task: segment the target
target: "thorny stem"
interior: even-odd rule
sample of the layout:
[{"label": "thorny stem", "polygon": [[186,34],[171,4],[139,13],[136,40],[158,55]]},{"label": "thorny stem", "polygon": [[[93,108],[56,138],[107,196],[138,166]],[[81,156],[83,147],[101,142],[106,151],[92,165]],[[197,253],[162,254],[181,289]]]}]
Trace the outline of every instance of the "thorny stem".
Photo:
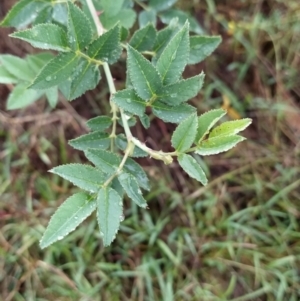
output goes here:
[{"label": "thorny stem", "polygon": [[[133,150],[133,145],[137,146],[149,154],[153,158],[158,160],[162,160],[166,164],[170,164],[173,160],[172,156],[177,155],[177,152],[169,153],[165,153],[162,151],[156,151],[148,147],[136,138],[132,136],[132,134],[127,120],[127,116],[123,109],[119,108],[111,101],[111,106],[113,117],[112,116],[113,123],[113,127],[111,135],[112,141],[116,136],[116,124],[118,119],[117,115],[118,109],[121,115],[123,126],[128,143],[125,153],[125,155],[121,164],[123,168],[124,163]],[[100,21],[93,3],[92,0],[86,0],[87,5],[92,16],[94,22],[97,29],[97,32],[99,36],[104,33],[104,29]],[[107,79],[109,89],[112,96],[116,91],[113,78],[108,65],[105,61],[103,64],[104,71]],[[113,150],[113,143],[110,148]],[[119,166],[118,171],[121,168]],[[113,178],[110,180],[109,178],[110,182]],[[122,163],[124,161],[123,165]]]}]

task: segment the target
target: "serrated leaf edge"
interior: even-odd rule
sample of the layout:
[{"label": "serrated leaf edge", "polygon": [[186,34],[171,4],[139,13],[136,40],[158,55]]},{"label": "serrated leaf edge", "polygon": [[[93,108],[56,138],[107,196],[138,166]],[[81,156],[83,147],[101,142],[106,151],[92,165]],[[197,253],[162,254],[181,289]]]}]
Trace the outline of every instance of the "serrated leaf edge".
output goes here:
[{"label": "serrated leaf edge", "polygon": [[[92,203],[93,197],[83,192],[79,192],[81,193],[74,194],[66,199],[63,203],[59,206],[51,217],[49,221],[48,225],[39,243],[41,248],[43,249],[60,240],[64,238],[73,231],[89,216],[96,210],[96,200],[94,200],[94,209],[84,218],[72,229],[71,229],[61,238],[57,238],[57,239],[52,241],[52,242],[45,244],[42,243],[44,238],[47,233],[47,229],[54,217],[57,211],[63,207],[64,205],[68,200],[76,195],[81,194],[86,194],[87,198],[85,202],[85,205],[87,205],[87,203]],[[72,216],[76,216],[81,209],[82,211],[83,206],[80,206],[82,207],[75,212]],[[64,226],[62,224],[59,229],[60,229]],[[49,240],[51,241],[51,239],[48,239],[49,242]],[[59,230],[56,231],[59,232]]]},{"label": "serrated leaf edge", "polygon": [[[28,40],[22,37],[17,36],[18,33],[32,32],[32,30],[37,29],[35,28],[40,27],[46,25],[50,27],[54,27],[58,28],[66,34],[66,38],[67,38],[67,34],[63,29],[63,28],[55,24],[51,23],[41,23],[43,24],[38,24],[30,28],[23,30],[18,31],[13,33],[9,35],[10,37],[17,38],[21,40],[25,41],[32,45]],[[71,50],[72,49],[68,47],[66,48],[61,46],[61,47],[44,48],[33,46],[40,49],[47,49],[59,51],[64,51],[61,49],[65,49],[65,52],[70,52]]]}]

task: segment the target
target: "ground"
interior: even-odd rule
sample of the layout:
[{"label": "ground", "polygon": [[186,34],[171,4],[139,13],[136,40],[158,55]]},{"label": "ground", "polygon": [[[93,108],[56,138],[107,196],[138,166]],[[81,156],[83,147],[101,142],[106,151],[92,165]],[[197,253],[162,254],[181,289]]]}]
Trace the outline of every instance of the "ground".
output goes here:
[{"label": "ground", "polygon": [[[152,190],[146,197],[150,210],[140,210],[126,200],[125,220],[117,237],[111,247],[103,249],[94,215],[67,238],[42,251],[37,245],[53,211],[76,189],[47,171],[57,165],[69,162],[84,162],[84,156],[68,147],[67,141],[86,132],[84,121],[101,113],[107,108],[108,91],[104,80],[96,90],[70,103],[62,100],[54,111],[42,100],[24,110],[5,111],[5,100],[9,92],[10,86],[0,86],[0,267],[0,300],[150,300],[184,300],[203,301],[225,300],[238,301],[255,300],[300,301],[300,188],[300,143],[300,70],[300,4],[296,1],[265,0],[225,1],[196,1],[180,1],[178,5],[194,14],[208,34],[220,34],[223,39],[222,44],[206,62],[186,69],[186,75],[197,74],[203,70],[206,74],[205,86],[199,96],[192,100],[199,114],[209,109],[223,107],[228,110],[230,119],[249,117],[253,119],[252,125],[244,134],[247,140],[228,153],[205,158],[204,163],[209,174],[209,184],[205,187],[186,176],[176,162],[169,167],[150,159],[139,161],[145,168],[151,180]],[[174,128],[155,119],[149,131],[137,127],[135,135],[153,148],[168,150],[168,141]],[[12,31],[0,28],[0,52],[22,56],[34,50],[24,43],[13,41],[6,35]],[[124,78],[124,66],[120,64],[112,68],[117,87],[122,87]],[[0,19],[4,16],[13,1],[3,0],[0,9]]]}]

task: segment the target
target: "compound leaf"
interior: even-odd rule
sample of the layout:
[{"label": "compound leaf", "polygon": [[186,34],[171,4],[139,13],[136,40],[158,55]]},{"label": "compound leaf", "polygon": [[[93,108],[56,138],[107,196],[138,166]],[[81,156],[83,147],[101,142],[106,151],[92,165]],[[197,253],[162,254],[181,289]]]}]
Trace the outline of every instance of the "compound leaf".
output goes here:
[{"label": "compound leaf", "polygon": [[182,29],[174,36],[164,50],[158,60],[156,67],[160,74],[164,84],[168,85],[176,82],[180,77],[188,61],[189,53],[189,24],[190,23],[186,22]]},{"label": "compound leaf", "polygon": [[115,238],[119,228],[120,222],[123,218],[123,207],[122,200],[120,196],[117,191],[109,187],[105,187],[100,190],[97,197],[97,218],[100,230],[100,234],[103,240],[104,246],[109,246]]},{"label": "compound leaf", "polygon": [[124,0],[113,0],[115,1],[107,0],[102,0],[101,3],[102,7],[103,5],[103,10],[106,15],[110,16],[114,16],[118,14],[121,10],[124,2]]},{"label": "compound leaf", "polygon": [[212,155],[227,151],[234,147],[240,142],[245,140],[245,138],[241,136],[235,135],[231,135],[233,136],[225,136],[210,138],[204,141],[202,141],[196,151],[197,154],[205,156],[206,155]]},{"label": "compound leaf", "polygon": [[127,89],[119,91],[113,95],[112,101],[118,105],[116,106],[118,106],[126,111],[135,115],[142,116],[143,116],[145,111],[146,105],[145,101],[138,96],[137,95],[133,89]]},{"label": "compound leaf", "polygon": [[177,26],[173,26],[169,25],[169,26],[157,32],[156,39],[153,49],[156,55],[154,60],[158,61],[157,60],[174,35],[179,31],[179,28]]},{"label": "compound leaf", "polygon": [[184,102],[185,102],[194,97],[198,94],[203,85],[204,79],[204,73],[185,80],[181,80],[172,85],[164,86],[158,94],[158,100],[170,106],[176,106]]},{"label": "compound leaf", "polygon": [[133,35],[129,43],[132,47],[141,52],[147,50],[151,50],[154,45],[156,37],[156,31],[153,25],[154,24],[149,23],[149,24],[142,28],[136,31]]},{"label": "compound leaf", "polygon": [[66,82],[61,84],[60,87],[64,84],[65,86],[63,92],[64,96],[69,100],[72,100],[78,98],[88,90],[94,89],[98,84],[101,77],[99,67],[95,65],[81,57],[77,65],[73,70],[71,75]]},{"label": "compound leaf", "polygon": [[87,53],[89,57],[107,62],[111,64],[115,63],[117,61],[121,54],[122,49],[120,43],[120,27],[117,25],[99,37],[95,40],[88,46]]},{"label": "compound leaf", "polygon": [[102,149],[106,149],[109,147],[110,143],[110,139],[107,133],[103,133],[102,131],[94,131],[94,132],[87,134],[81,136],[75,139],[70,140],[69,143],[73,148],[84,151],[90,148]]},{"label": "compound leaf", "polygon": [[127,173],[123,172],[118,177],[118,179],[124,190],[130,199],[131,199],[139,206],[146,209],[147,205],[146,200],[142,197],[142,192],[139,187],[138,183],[135,178],[131,175]]},{"label": "compound leaf", "polygon": [[30,43],[34,47],[42,49],[49,49],[58,51],[67,52],[71,49],[68,47],[67,36],[66,32],[61,27],[54,24],[39,24],[29,29],[17,32],[10,35],[11,37],[18,38],[25,41]]},{"label": "compound leaf", "polygon": [[104,174],[99,170],[93,167],[88,165],[78,164],[69,164],[65,165],[61,165],[50,170],[50,172],[54,173],[69,181],[78,187],[89,192],[96,193],[99,189],[101,184],[103,184],[105,179]]},{"label": "compound leaf", "polygon": [[23,108],[31,104],[37,100],[42,96],[43,92],[30,89],[27,88],[27,84],[22,83],[17,85],[10,94],[7,101],[7,109],[10,110],[18,109]]},{"label": "compound leaf", "polygon": [[147,114],[144,114],[140,117],[140,121],[144,128],[147,129],[150,127],[150,119],[148,115]]},{"label": "compound leaf", "polygon": [[156,102],[152,104],[152,111],[154,115],[166,122],[175,123],[179,123],[197,110],[194,107],[187,104],[181,104],[177,106],[168,106],[160,101],[156,101]]},{"label": "compound leaf", "polygon": [[150,0],[149,2],[149,6],[153,9],[158,12],[163,11],[168,9],[175,4],[178,0]]},{"label": "compound leaf", "polygon": [[124,191],[118,179],[116,178],[115,177],[112,181],[111,188],[112,188],[117,191],[121,198],[123,199],[124,195]]},{"label": "compound leaf", "polygon": [[132,84],[135,90],[140,97],[145,100],[151,99],[152,96],[155,96],[156,92],[161,88],[162,84],[161,79],[157,71],[154,66],[137,51],[128,44],[128,57],[127,62],[129,74]]},{"label": "compound leaf", "polygon": [[46,230],[40,242],[40,247],[43,249],[57,241],[62,239],[75,229],[79,225],[96,209],[96,201],[92,197],[85,193],[81,192],[70,197],[59,207],[51,218]]},{"label": "compound leaf", "polygon": [[4,68],[4,67],[0,65],[0,84],[13,84],[18,83],[18,79]]},{"label": "compound leaf", "polygon": [[198,128],[196,137],[195,142],[198,143],[208,134],[210,130],[226,113],[226,111],[222,109],[215,109],[217,110],[212,110],[207,112],[203,114],[198,117]]},{"label": "compound leaf", "polygon": [[79,58],[76,54],[72,52],[73,53],[62,53],[57,56],[50,61],[41,71],[32,84],[30,88],[39,89],[46,89],[57,85],[66,80],[72,73],[77,66]]},{"label": "compound leaf", "polygon": [[196,19],[189,14],[181,10],[177,9],[170,9],[168,10],[160,13],[159,15],[162,22],[166,24],[170,24],[174,18],[176,18],[179,26],[182,27],[188,19],[189,25],[190,23],[189,30],[194,33],[199,34],[203,34],[203,30]]},{"label": "compound leaf", "polygon": [[39,12],[39,13],[35,19],[32,23],[34,25],[40,24],[51,23],[53,19],[53,15],[54,7],[48,6],[44,8]]},{"label": "compound leaf", "polygon": [[149,191],[150,190],[149,181],[147,176],[145,172],[141,166],[131,158],[127,158],[126,162],[124,166],[124,170],[134,176],[138,183],[140,187],[141,187],[144,189]]},{"label": "compound leaf", "polygon": [[5,17],[0,24],[0,26],[4,26],[8,27],[10,26],[18,28],[23,28],[25,27],[34,21],[39,14],[41,10],[43,10],[45,7],[50,5],[50,3],[45,3],[40,1],[30,0],[21,0],[16,3]]},{"label": "compound leaf", "polygon": [[54,58],[53,54],[49,52],[43,52],[36,54],[32,55],[28,55],[26,58],[26,62],[27,61],[30,68],[31,68],[37,75],[45,65],[50,62],[50,60]]},{"label": "compound leaf", "polygon": [[118,167],[121,162],[121,160],[119,156],[115,154],[114,153],[99,149],[90,149],[85,152],[85,155],[90,162],[91,162],[98,168],[104,172],[110,174],[114,173]]},{"label": "compound leaf", "polygon": [[145,11],[144,9],[139,15],[138,22],[139,20],[139,27],[141,28],[145,27],[148,23],[152,23],[155,27],[156,25],[156,12],[153,10],[149,10]]},{"label": "compound leaf", "polygon": [[172,145],[176,150],[178,152],[183,152],[190,148],[194,141],[196,136],[198,125],[197,115],[193,114],[187,118],[180,123],[174,132],[171,139]]},{"label": "compound leaf", "polygon": [[67,27],[68,23],[68,8],[66,4],[64,3],[56,3],[53,7],[52,20],[56,23],[63,25],[65,27]]},{"label": "compound leaf", "polygon": [[71,2],[67,2],[68,4],[68,40],[70,47],[74,50],[82,50],[91,42],[92,38],[92,29],[89,20],[83,11],[76,5]]},{"label": "compound leaf", "polygon": [[3,67],[12,75],[18,79],[23,80],[29,82],[33,79],[35,75],[34,72],[27,61],[16,56],[10,55],[9,54],[3,55],[4,54],[0,55],[0,61]]},{"label": "compound leaf", "polygon": [[117,23],[127,29],[131,28],[134,24],[136,19],[136,13],[133,9],[125,8],[126,9],[121,9],[116,15],[112,16],[108,14],[104,13],[100,15],[100,19],[103,25],[106,29],[109,29],[116,25]]},{"label": "compound leaf", "polygon": [[252,120],[250,118],[247,118],[243,119],[225,122],[220,125],[212,130],[209,135],[209,138],[212,138],[218,136],[218,137],[223,136],[229,136],[234,135],[245,129],[251,124]]},{"label": "compound leaf", "polygon": [[218,47],[222,40],[220,36],[192,36],[190,39],[190,52],[188,64],[194,64],[198,63],[202,61],[207,57]]},{"label": "compound leaf", "polygon": [[178,161],[180,165],[187,174],[191,177],[202,183],[204,185],[208,184],[207,183],[207,179],[205,174],[202,168],[193,157],[187,154],[182,154],[178,156]]},{"label": "compound leaf", "polygon": [[93,118],[87,121],[87,126],[93,131],[103,131],[107,129],[112,125],[112,121],[111,117],[107,116],[99,116],[94,118]]},{"label": "compound leaf", "polygon": [[49,104],[53,109],[57,105],[58,99],[58,90],[57,86],[56,86],[49,88],[45,90],[45,93]]}]

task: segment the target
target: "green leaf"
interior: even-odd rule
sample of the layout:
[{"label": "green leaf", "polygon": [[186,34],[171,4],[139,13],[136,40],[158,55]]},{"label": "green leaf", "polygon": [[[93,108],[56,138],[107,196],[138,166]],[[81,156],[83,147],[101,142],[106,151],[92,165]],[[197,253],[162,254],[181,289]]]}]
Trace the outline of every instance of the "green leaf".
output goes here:
[{"label": "green leaf", "polygon": [[163,83],[167,85],[175,83],[180,77],[188,61],[189,53],[189,25],[187,22],[182,29],[173,37],[162,53],[159,59],[158,59],[156,67],[162,77]]},{"label": "green leaf", "polygon": [[53,21],[64,26],[65,27],[67,27],[68,23],[68,9],[66,4],[64,3],[58,4],[60,3],[56,3],[53,8],[53,12],[52,17]]},{"label": "green leaf", "polygon": [[99,149],[90,149],[85,152],[85,155],[90,162],[91,162],[98,168],[102,171],[106,173],[110,174],[114,173],[117,169],[121,162],[121,158],[117,155],[113,153]]},{"label": "green leaf", "polygon": [[178,152],[183,152],[189,149],[192,145],[195,139],[197,131],[198,125],[197,115],[193,114],[180,123],[174,132],[171,139],[172,145],[176,150]]},{"label": "green leaf", "polygon": [[213,37],[205,36],[192,36],[190,39],[190,54],[188,64],[196,64],[202,61],[207,57],[218,47],[222,40],[220,36],[211,36]]},{"label": "green leaf", "polygon": [[218,136],[218,137],[223,136],[229,136],[234,135],[242,131],[248,127],[251,123],[253,121],[249,118],[247,118],[243,119],[225,122],[219,126],[215,128],[210,132],[209,137],[210,138],[212,138]]},{"label": "green leaf", "polygon": [[22,83],[22,84],[17,85],[10,94],[7,101],[7,109],[10,110],[18,109],[23,108],[31,104],[37,100],[42,96],[43,92],[30,89],[27,88],[27,84]]},{"label": "green leaf", "polygon": [[166,122],[175,123],[179,123],[197,110],[194,107],[187,104],[183,104],[176,106],[168,106],[161,102],[157,101],[152,105],[152,111],[154,115]]},{"label": "green leaf", "polygon": [[61,53],[50,61],[41,71],[32,84],[30,88],[39,89],[46,89],[57,85],[66,80],[72,73],[74,69],[78,64],[78,58],[75,53]]},{"label": "green leaf", "polygon": [[136,95],[135,91],[132,89],[127,89],[119,91],[113,95],[112,100],[118,106],[126,111],[135,115],[142,116],[143,116],[145,111],[146,105],[145,101]]},{"label": "green leaf", "polygon": [[117,191],[121,198],[123,199],[124,195],[124,191],[118,179],[116,178],[114,178],[111,184],[111,188],[112,188]]},{"label": "green leaf", "polygon": [[123,218],[123,207],[122,200],[119,194],[113,189],[109,187],[105,187],[100,190],[98,194],[97,201],[97,218],[100,230],[100,234],[103,240],[104,246],[109,246],[115,238],[119,228],[120,222]]},{"label": "green leaf", "polygon": [[93,90],[99,82],[101,75],[100,76],[99,66],[95,65],[83,58],[80,59],[77,66],[73,70],[73,72],[65,84],[64,96],[69,100],[73,100],[79,97],[89,90]]},{"label": "green leaf", "polygon": [[144,114],[140,117],[140,121],[144,128],[147,129],[150,127],[150,119],[148,115]]},{"label": "green leaf", "polygon": [[129,43],[132,47],[141,52],[144,51],[151,50],[154,45],[156,37],[156,31],[153,25],[154,24],[149,23],[148,25],[136,31],[135,32],[132,37]]},{"label": "green leaf", "polygon": [[175,4],[178,0],[150,0],[149,2],[149,6],[153,9],[158,12],[163,11],[168,9]]},{"label": "green leaf", "polygon": [[43,52],[33,55],[28,55],[26,58],[26,60],[29,66],[35,74],[35,75],[39,73],[44,67],[44,66],[50,62],[50,60],[54,58],[53,54],[48,52]]},{"label": "green leaf", "polygon": [[33,79],[35,75],[33,71],[26,60],[12,55],[0,55],[0,62],[2,65],[7,71],[18,79],[20,79],[29,82]]},{"label": "green leaf", "polygon": [[225,136],[210,138],[204,141],[202,141],[196,151],[197,154],[205,156],[206,155],[212,155],[227,151],[232,148],[234,147],[240,142],[245,140],[245,138],[237,135],[232,135],[234,136]]},{"label": "green leaf", "polygon": [[170,9],[168,10],[163,12],[159,14],[160,18],[163,23],[168,24],[175,18],[179,19],[178,20],[178,24],[181,28],[182,27],[188,19],[190,25],[189,30],[197,34],[202,34],[205,32],[204,31],[196,19],[189,14],[181,10],[175,9]]},{"label": "green leaf", "polygon": [[123,9],[117,13],[115,16],[111,16],[108,14],[104,13],[100,15],[100,20],[104,27],[104,28],[109,29],[116,25],[117,23],[127,29],[131,28],[134,24],[136,19],[136,13],[134,10],[130,9]]},{"label": "green leaf", "polygon": [[[124,151],[126,149],[127,145],[127,141],[126,137],[122,134],[119,134],[116,139],[116,144],[119,149]],[[131,156],[134,157],[138,158],[139,157],[147,157],[148,155],[147,153],[138,147],[135,146],[133,153]]]},{"label": "green leaf", "polygon": [[129,30],[122,26],[120,32],[120,38],[121,42],[122,42],[126,41],[129,35]]},{"label": "green leaf", "polygon": [[152,96],[155,96],[157,91],[161,88],[162,84],[161,79],[157,71],[154,66],[137,51],[128,44],[128,55],[127,64],[130,78],[133,86],[135,90],[140,97],[145,100],[151,99]]},{"label": "green leaf", "polygon": [[56,174],[69,181],[76,186],[82,189],[92,193],[98,192],[98,191],[105,180],[104,174],[99,170],[93,167],[88,165],[78,164],[69,164],[65,165],[62,165],[54,168],[49,171]]},{"label": "green leaf", "polygon": [[208,184],[207,183],[207,179],[205,174],[202,168],[193,157],[187,154],[182,154],[178,156],[178,161],[180,165],[187,174],[191,177],[202,183],[204,185]]},{"label": "green leaf", "polygon": [[152,23],[155,28],[156,26],[156,12],[153,10],[149,10],[145,11],[144,9],[139,15],[138,19],[139,23],[139,27],[141,28],[145,27],[148,23]]},{"label": "green leaf", "polygon": [[226,113],[226,111],[222,109],[215,109],[217,110],[212,110],[205,113],[198,117],[198,128],[196,137],[195,142],[197,143],[201,141],[208,134],[210,130]]},{"label": "green leaf", "polygon": [[73,148],[84,151],[90,148],[102,149],[106,149],[108,148],[110,144],[110,140],[108,134],[100,131],[94,131],[94,132],[87,134],[81,136],[75,139],[70,140],[69,143]]},{"label": "green leaf", "polygon": [[113,0],[115,1],[107,0],[102,0],[101,3],[101,4],[103,8],[104,13],[109,16],[114,16],[118,14],[122,8],[124,1],[125,0]]},{"label": "green leaf", "polygon": [[[129,115],[131,114],[127,112],[125,113],[126,117],[128,126],[131,127],[135,126],[137,122],[136,117],[132,115]],[[123,128],[124,126],[122,119],[123,118],[119,118],[118,120],[118,124],[122,126]]]},{"label": "green leaf", "polygon": [[18,79],[13,75],[7,71],[4,67],[0,65],[0,84],[13,84],[18,83]]},{"label": "green leaf", "polygon": [[158,100],[170,106],[176,106],[184,102],[185,102],[194,97],[198,94],[203,85],[205,75],[202,72],[201,74],[188,79],[179,81],[174,84],[168,85],[169,86],[164,86],[158,94]]},{"label": "green leaf", "polygon": [[67,2],[68,4],[68,40],[70,47],[74,50],[82,50],[91,42],[92,38],[92,29],[89,20],[83,11],[77,6],[71,2]]},{"label": "green leaf", "polygon": [[169,25],[169,26],[161,30],[157,33],[155,44],[153,48],[153,50],[156,54],[155,59],[157,61],[163,51],[175,34],[179,31],[179,27],[176,25]]},{"label": "green leaf", "polygon": [[119,58],[121,54],[122,50],[122,48],[120,44],[120,27],[117,25],[99,37],[90,44],[87,50],[87,52],[88,56],[94,59],[101,60],[110,64],[112,64],[116,62]]},{"label": "green leaf", "polygon": [[28,0],[21,0],[16,3],[5,17],[0,24],[0,26],[8,27],[10,26],[18,28],[23,28],[32,23],[39,14],[41,10],[42,10],[47,6],[51,4],[49,3],[45,3],[40,1]]},{"label": "green leaf", "polygon": [[112,120],[111,117],[105,116],[99,116],[94,118],[93,118],[87,121],[87,126],[93,131],[104,131],[109,128],[112,124]]},{"label": "green leaf", "polygon": [[124,170],[134,176],[138,183],[138,185],[144,189],[149,191],[150,190],[149,181],[147,176],[145,172],[141,166],[131,158],[127,158],[126,162],[124,166]]},{"label": "green leaf", "polygon": [[48,49],[60,51],[64,52],[66,51],[70,51],[67,40],[67,34],[61,27],[54,24],[39,24],[29,29],[17,32],[10,35],[11,37],[18,38],[25,41],[30,43],[34,47],[42,49]]},{"label": "green leaf", "polygon": [[85,193],[81,192],[73,195],[66,200],[57,210],[51,218],[46,230],[40,242],[40,247],[43,249],[47,247],[57,241],[62,239],[66,236],[82,223],[96,208],[96,201],[92,199],[92,197]]},{"label": "green leaf", "polygon": [[39,13],[35,19],[32,24],[35,25],[49,23],[51,23],[53,19],[52,17],[53,15],[53,7],[49,6],[44,8],[39,12]]},{"label": "green leaf", "polygon": [[46,90],[45,91],[46,96],[49,104],[52,108],[55,108],[57,104],[58,100],[58,90],[57,86],[56,86],[49,88]]},{"label": "green leaf", "polygon": [[123,188],[130,199],[131,199],[139,206],[146,209],[147,205],[146,200],[143,198],[142,193],[136,180],[132,175],[122,172],[118,177],[118,179]]}]

